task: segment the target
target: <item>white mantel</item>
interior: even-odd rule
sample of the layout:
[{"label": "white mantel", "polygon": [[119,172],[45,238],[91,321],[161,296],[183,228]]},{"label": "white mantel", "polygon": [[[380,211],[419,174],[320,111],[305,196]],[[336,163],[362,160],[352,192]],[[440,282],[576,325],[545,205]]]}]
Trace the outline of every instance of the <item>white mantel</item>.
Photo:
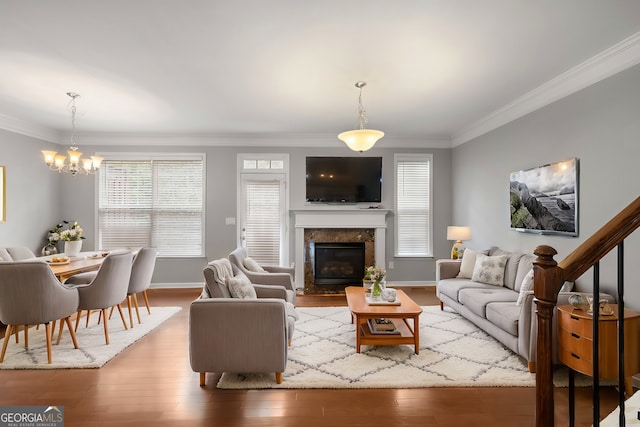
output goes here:
[{"label": "white mantel", "polygon": [[386,246],[386,216],[390,211],[386,209],[316,209],[293,210],[295,233],[295,282],[297,288],[304,288],[304,229],[338,228],[359,228],[375,230],[375,265],[384,268],[386,264],[385,250]]}]

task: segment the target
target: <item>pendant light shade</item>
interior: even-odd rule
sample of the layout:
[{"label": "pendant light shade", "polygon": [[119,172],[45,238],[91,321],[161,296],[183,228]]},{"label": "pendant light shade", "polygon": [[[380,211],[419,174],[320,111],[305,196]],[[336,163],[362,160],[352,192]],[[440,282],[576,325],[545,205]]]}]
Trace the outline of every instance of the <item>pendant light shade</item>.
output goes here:
[{"label": "pendant light shade", "polygon": [[372,148],[378,140],[384,136],[384,132],[378,130],[366,129],[367,118],[366,117],[366,112],[362,103],[362,88],[367,85],[365,81],[360,81],[355,84],[356,87],[360,89],[358,114],[359,124],[359,129],[352,130],[343,132],[338,135],[338,139],[344,142],[351,150],[361,152],[366,151]]}]

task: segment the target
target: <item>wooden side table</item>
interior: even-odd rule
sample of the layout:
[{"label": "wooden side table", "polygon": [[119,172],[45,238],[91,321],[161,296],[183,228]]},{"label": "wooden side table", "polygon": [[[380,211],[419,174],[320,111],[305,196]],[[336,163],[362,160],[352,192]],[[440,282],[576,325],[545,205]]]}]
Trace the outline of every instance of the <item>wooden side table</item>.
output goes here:
[{"label": "wooden side table", "polygon": [[[558,306],[558,354],[560,361],[570,368],[589,376],[593,376],[593,344],[592,340],[593,326],[593,320],[591,315],[582,310],[576,309],[569,305]],[[599,345],[598,349],[599,365],[599,376],[603,379],[618,379],[618,356],[617,333],[618,309],[617,304],[610,304],[614,315],[599,315]],[[640,371],[640,313],[625,308],[624,327],[625,352],[624,356],[625,388],[629,397],[632,393],[632,376]]]}]

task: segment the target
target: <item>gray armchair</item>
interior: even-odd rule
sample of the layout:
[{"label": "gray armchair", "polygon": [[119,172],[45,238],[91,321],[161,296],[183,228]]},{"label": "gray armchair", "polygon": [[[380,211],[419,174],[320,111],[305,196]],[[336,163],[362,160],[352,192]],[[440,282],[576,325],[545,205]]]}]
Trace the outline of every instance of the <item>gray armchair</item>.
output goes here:
[{"label": "gray armchair", "polygon": [[86,280],[86,276],[79,275],[70,277],[64,284],[76,285],[79,295],[79,301],[75,327],[77,331],[82,310],[87,310],[87,322],[92,310],[101,310],[104,327],[105,340],[107,345],[109,344],[107,308],[117,306],[124,328],[128,329],[120,304],[126,298],[132,266],[133,254],[129,252],[111,252],[104,260],[95,276],[90,283],[81,283]]},{"label": "gray armchair", "polygon": [[285,302],[286,291],[282,286],[271,286],[253,285],[257,295],[257,299],[246,299],[232,298],[227,285],[228,278],[233,277],[233,270],[229,260],[223,258],[212,262],[204,269],[205,283],[202,296],[191,304],[189,318],[189,339],[190,361],[193,372],[200,372],[200,385],[204,387],[206,372],[228,372],[232,373],[265,372],[275,372],[276,383],[282,383],[282,372],[286,369],[289,339],[293,334],[296,315],[292,304]]},{"label": "gray armchair", "polygon": [[48,265],[40,261],[25,261],[11,262],[0,262],[0,320],[7,325],[2,351],[0,355],[0,364],[4,361],[6,351],[11,334],[17,330],[18,326],[23,325],[25,330],[25,347],[28,347],[28,326],[44,324],[48,359],[48,364],[52,362],[52,348],[51,344],[53,332],[50,322],[63,319],[69,330],[75,349],[79,348],[76,337],[69,317],[78,310],[79,296],[77,289],[67,287],[59,282]]},{"label": "gray armchair", "polygon": [[229,259],[232,265],[239,271],[246,275],[252,283],[264,285],[274,285],[283,286],[287,291],[287,301],[294,304],[296,297],[294,282],[294,268],[286,267],[262,265],[260,266],[265,272],[258,272],[248,269],[245,262],[248,257],[247,250],[243,247],[238,247],[229,254]]}]

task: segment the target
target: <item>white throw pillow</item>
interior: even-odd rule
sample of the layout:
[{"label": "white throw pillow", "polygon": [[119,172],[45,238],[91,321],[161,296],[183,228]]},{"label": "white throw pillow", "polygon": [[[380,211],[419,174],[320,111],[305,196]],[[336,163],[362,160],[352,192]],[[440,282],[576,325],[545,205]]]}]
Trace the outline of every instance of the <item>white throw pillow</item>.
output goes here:
[{"label": "white throw pillow", "polygon": [[457,277],[471,279],[475,265],[477,254],[486,254],[486,251],[477,251],[470,249],[465,249],[461,263],[460,269],[459,273]]},{"label": "white throw pillow", "polygon": [[238,275],[234,277],[227,277],[226,280],[227,286],[232,297],[242,299],[257,299],[257,295],[255,290],[253,286],[249,280],[245,275]]},{"label": "white throw pillow", "polygon": [[559,292],[570,292],[572,291],[574,286],[574,282],[566,281],[565,281]]},{"label": "white throw pillow", "polygon": [[256,261],[249,257],[248,257],[243,260],[243,264],[246,269],[253,272],[264,273],[266,272]]},{"label": "white throw pillow", "polygon": [[518,305],[522,305],[525,297],[529,291],[533,290],[534,280],[534,270],[532,269],[524,276],[520,289],[518,299],[516,303]]},{"label": "white throw pillow", "polygon": [[474,268],[472,276],[472,281],[498,286],[504,286],[504,277],[505,267],[508,259],[508,255],[490,256],[482,254],[477,254]]}]

